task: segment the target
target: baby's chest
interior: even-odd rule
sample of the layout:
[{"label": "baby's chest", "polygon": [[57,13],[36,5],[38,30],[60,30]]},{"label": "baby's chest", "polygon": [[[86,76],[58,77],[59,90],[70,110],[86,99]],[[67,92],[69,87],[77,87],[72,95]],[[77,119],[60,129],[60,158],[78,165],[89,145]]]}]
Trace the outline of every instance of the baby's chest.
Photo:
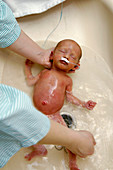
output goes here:
[{"label": "baby's chest", "polygon": [[48,88],[48,89],[50,88],[54,89],[52,88],[57,89],[65,88],[67,85],[68,80],[65,76],[61,76],[58,74],[49,74],[51,73],[47,74],[48,73],[44,74],[42,75],[44,76],[40,77],[39,84],[45,88],[49,87]]}]

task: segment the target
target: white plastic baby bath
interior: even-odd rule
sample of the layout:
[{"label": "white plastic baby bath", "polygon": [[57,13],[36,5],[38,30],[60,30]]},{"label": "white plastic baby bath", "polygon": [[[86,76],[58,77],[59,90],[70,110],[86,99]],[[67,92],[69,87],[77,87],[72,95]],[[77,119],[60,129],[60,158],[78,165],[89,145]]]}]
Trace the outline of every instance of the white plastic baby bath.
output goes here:
[{"label": "white plastic baby bath", "polygon": [[[97,104],[93,111],[89,111],[80,107],[76,107],[69,103],[65,102],[61,112],[64,113],[66,112],[73,115],[76,121],[77,125],[77,129],[89,130],[94,136],[96,141],[95,154],[84,159],[80,158],[77,158],[77,163],[80,170],[113,170],[113,56],[112,46],[113,42],[113,27],[112,22],[113,14],[101,1],[89,0],[82,1],[78,0],[65,1],[64,5],[63,14],[61,22],[54,33],[50,37],[46,44],[46,48],[53,47],[57,44],[60,40],[68,38],[73,39],[78,42],[81,46],[83,52],[80,64],[81,65],[80,69],[75,72],[77,73],[68,74],[72,77],[73,83],[73,94],[78,97],[82,100],[88,100],[90,99],[98,103]],[[23,148],[11,158],[5,167],[0,169],[3,170],[69,170],[68,163],[68,156],[64,150],[59,151],[53,146],[47,146],[48,150],[48,155],[45,157],[37,157],[32,160],[28,163],[24,158],[25,154],[31,150],[28,148]],[[5,49],[6,50],[0,50],[0,82],[17,88],[24,91],[32,98],[33,87],[28,87],[25,80],[24,67],[25,59]],[[32,39],[36,41],[41,45],[42,45],[46,38],[48,34],[52,31],[60,17],[61,8],[60,4],[44,13],[37,15],[28,16],[23,18],[17,19],[21,27]],[[44,68],[40,66],[34,65],[33,71],[34,75]]]}]

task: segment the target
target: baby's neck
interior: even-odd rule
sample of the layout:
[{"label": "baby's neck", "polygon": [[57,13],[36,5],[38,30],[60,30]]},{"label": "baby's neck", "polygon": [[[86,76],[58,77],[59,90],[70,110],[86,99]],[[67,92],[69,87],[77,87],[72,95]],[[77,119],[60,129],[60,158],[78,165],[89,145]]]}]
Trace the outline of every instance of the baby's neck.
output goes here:
[{"label": "baby's neck", "polygon": [[55,71],[61,74],[66,75],[67,73],[66,72],[54,67],[52,67],[51,70]]}]

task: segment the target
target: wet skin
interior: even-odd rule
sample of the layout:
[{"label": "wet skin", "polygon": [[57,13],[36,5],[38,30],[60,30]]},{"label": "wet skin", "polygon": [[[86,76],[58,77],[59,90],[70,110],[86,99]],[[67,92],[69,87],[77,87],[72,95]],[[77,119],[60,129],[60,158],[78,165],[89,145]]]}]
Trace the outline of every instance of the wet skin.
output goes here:
[{"label": "wet skin", "polygon": [[44,113],[44,114],[48,115],[53,114],[60,110],[62,107],[64,103],[65,94],[68,87],[71,83],[71,81],[69,77],[61,73],[59,72],[61,71],[57,71],[53,69],[51,70],[45,70],[41,72],[39,79],[37,83],[34,88],[34,93],[33,97],[34,103],[37,109]]},{"label": "wet skin", "polygon": [[[75,41],[71,40],[64,40],[59,43],[56,47],[51,56],[52,63],[52,67],[50,70],[46,69],[45,69],[41,72],[35,77],[34,78],[31,72],[32,62],[28,60],[26,60],[25,68],[25,72],[27,77],[27,81],[28,85],[35,85],[34,90],[33,99],[35,107],[50,118],[66,126],[66,125],[63,119],[60,115],[60,110],[63,106],[65,97],[70,102],[76,105],[80,105],[90,110],[92,110],[96,104],[95,102],[91,101],[85,102],[80,100],[74,96],[73,97],[72,90],[72,79],[66,74],[68,73],[75,72],[76,68],[75,64],[78,64],[81,57],[81,50],[79,46]],[[69,152],[70,164],[69,162],[70,169],[77,170],[76,161],[76,156],[69,151],[67,152]],[[36,153],[36,149],[25,157],[28,159],[30,159],[35,156],[33,155],[40,155],[38,151],[38,147],[34,145],[34,148],[37,148],[37,154]],[[62,60],[62,57],[66,58],[70,63],[66,63],[66,62]],[[47,150],[43,153],[47,154]]]}]

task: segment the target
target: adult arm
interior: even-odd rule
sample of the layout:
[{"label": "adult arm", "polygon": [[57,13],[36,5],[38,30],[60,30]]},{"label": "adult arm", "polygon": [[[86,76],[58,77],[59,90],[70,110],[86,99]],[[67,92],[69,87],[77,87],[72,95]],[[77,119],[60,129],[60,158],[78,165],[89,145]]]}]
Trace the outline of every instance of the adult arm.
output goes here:
[{"label": "adult arm", "polygon": [[21,55],[30,60],[34,62],[42,65],[46,67],[50,67],[51,65],[50,60],[49,62],[49,58],[51,51],[51,49],[45,50],[40,47],[40,46],[24,33],[25,32],[21,30],[20,36],[18,38],[15,42],[8,47],[8,49],[9,49],[15,52],[20,55]]},{"label": "adult arm", "polygon": [[95,140],[93,136],[90,132],[83,130],[76,131],[68,128],[52,120],[50,122],[50,129],[46,136],[41,140],[37,143],[40,144],[49,144],[60,145],[64,146],[68,149],[73,153],[81,157],[85,157],[94,153],[94,145],[96,144]]},{"label": "adult arm", "polygon": [[50,61],[49,63],[49,58],[51,51],[52,50],[45,50],[43,49],[35,42],[28,36],[25,34],[23,30],[22,31],[14,16],[11,10],[7,5],[6,3],[0,0],[0,47],[3,48],[7,48],[11,50],[20,55],[24,56],[24,57],[29,59],[46,67],[50,67],[51,65]]},{"label": "adult arm", "polygon": [[[42,144],[47,144],[60,145],[64,146],[68,149],[73,153],[79,155],[77,156],[85,157],[94,153],[94,145],[96,144],[92,134],[90,132],[86,131],[76,131],[68,128],[52,120],[50,120],[43,114],[33,107],[32,103],[29,97],[24,93],[16,89],[9,86],[3,85],[1,83],[0,88],[0,132],[2,132],[2,136],[1,137],[5,136],[6,141],[0,141],[1,146],[3,145],[5,147],[1,147],[0,151],[4,153],[7,147],[8,153],[12,152],[4,157],[8,157],[16,153],[16,151],[20,149],[22,147],[27,147],[37,144],[35,143]],[[10,149],[12,148],[13,150]]]}]

